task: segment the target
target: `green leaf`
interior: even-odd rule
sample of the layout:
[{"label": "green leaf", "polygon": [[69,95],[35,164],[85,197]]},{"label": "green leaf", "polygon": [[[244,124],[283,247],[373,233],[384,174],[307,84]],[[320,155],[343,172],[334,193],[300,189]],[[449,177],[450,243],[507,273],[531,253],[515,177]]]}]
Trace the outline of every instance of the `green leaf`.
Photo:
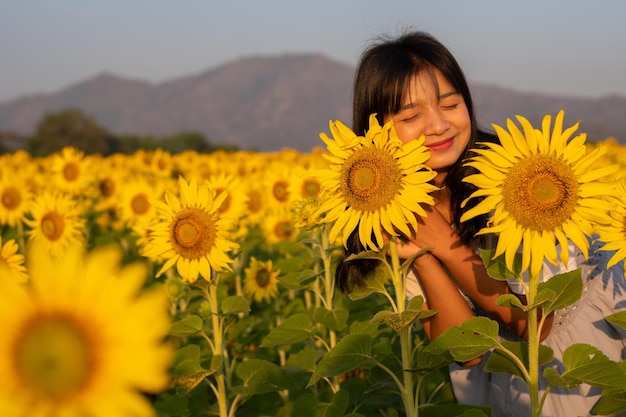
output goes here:
[{"label": "green leaf", "polygon": [[306,269],[302,270],[286,273],[278,278],[279,283],[284,286],[288,289],[296,290],[304,288],[311,284],[318,276],[322,275],[324,271],[316,272],[310,269]]},{"label": "green leaf", "polygon": [[542,303],[543,314],[546,315],[553,311],[561,309],[573,304],[582,297],[583,285],[580,268],[566,273],[556,275],[544,282],[538,284],[538,290],[537,301]]},{"label": "green leaf", "polygon": [[616,325],[622,328],[622,329],[626,329],[626,309],[625,311],[621,311],[616,313],[614,313],[606,317],[604,318],[611,323]]},{"label": "green leaf", "polygon": [[348,295],[351,300],[357,300],[365,298],[375,293],[379,293],[384,294],[388,292],[385,285],[388,281],[388,276],[387,269],[383,266],[379,266],[367,276],[367,278],[363,286],[356,288]]},{"label": "green leaf", "polygon": [[360,367],[368,367],[376,363],[371,353],[372,345],[372,337],[367,334],[352,334],[345,336],[329,351],[324,355],[318,364],[308,384],[310,386],[316,383],[320,378],[340,375]]},{"label": "green leaf", "polygon": [[176,321],[172,323],[170,329],[169,334],[173,336],[182,337],[190,336],[198,333],[202,330],[203,326],[203,320],[198,316],[192,314],[187,316],[180,320]]},{"label": "green leaf", "polygon": [[503,254],[495,258],[494,259],[495,249],[480,249],[480,255],[489,275],[496,280],[518,279],[521,275],[521,254],[517,253],[514,258],[513,271],[509,270],[506,265],[505,257]]},{"label": "green leaf", "polygon": [[322,357],[325,351],[321,349],[315,349],[308,347],[304,347],[303,349],[297,352],[290,354],[286,361],[285,365],[289,367],[301,368],[302,369],[313,372],[316,366],[317,361]]},{"label": "green leaf", "polygon": [[617,415],[620,413],[626,412],[626,392],[618,390],[615,391],[611,390],[604,390],[600,399],[592,409],[593,415]]},{"label": "green leaf", "polygon": [[172,374],[174,385],[187,393],[194,389],[202,380],[216,371],[212,370],[208,370],[201,367],[199,363],[189,360],[185,360],[173,369]]},{"label": "green leaf", "polygon": [[430,247],[424,247],[426,248],[422,248],[417,252],[410,257],[408,258],[400,265],[399,270],[401,277],[405,278],[408,274],[408,270],[412,267],[414,260],[419,256],[423,254],[432,250],[432,248]]},{"label": "green leaf", "polygon": [[471,405],[459,404],[435,404],[433,405],[429,404],[428,406],[419,409],[419,417],[448,417],[452,416],[459,417],[486,417],[490,416],[490,407],[480,407]]},{"label": "green leaf", "polygon": [[312,326],[311,321],[308,315],[303,313],[298,313],[289,317],[282,323],[270,331],[261,344],[260,347],[270,347],[298,343],[307,339],[312,336]]},{"label": "green leaf", "polygon": [[412,324],[419,315],[421,311],[415,310],[406,310],[400,313],[387,312],[391,314],[376,314],[372,320],[382,320],[390,327],[395,331],[399,333],[404,329]]},{"label": "green leaf", "polygon": [[565,367],[565,371],[560,375],[552,368],[548,368],[544,370],[544,376],[550,383],[561,387],[572,388],[584,383],[605,389],[615,389],[626,390],[626,374],[617,362],[612,361],[601,351],[596,347],[586,344],[579,343],[568,347],[563,354],[563,363]]},{"label": "green leaf", "polygon": [[420,373],[426,374],[432,371],[444,367],[456,361],[451,355],[449,351],[432,351],[425,348],[417,349],[416,369],[413,371]]},{"label": "green leaf", "polygon": [[234,295],[224,298],[221,304],[221,310],[223,314],[235,314],[248,312],[251,310],[249,301],[245,297],[241,296]]},{"label": "green leaf", "polygon": [[497,345],[498,331],[498,322],[484,317],[474,317],[464,322],[461,326],[450,327],[425,348],[426,351],[433,354],[443,354],[448,352],[455,361],[465,362],[480,356],[490,349]]},{"label": "green leaf", "polygon": [[159,395],[155,402],[155,407],[158,416],[179,417],[185,417],[189,415],[188,408],[189,396],[185,395],[173,395],[166,393]]},{"label": "green leaf", "polygon": [[240,363],[236,370],[236,374],[242,381],[242,385],[233,387],[232,391],[241,394],[252,395],[278,391],[290,388],[289,380],[283,372],[277,365],[267,361],[258,359],[249,359]]},{"label": "green leaf", "polygon": [[[526,370],[529,366],[528,355],[528,342],[521,342],[502,340],[501,345],[506,351],[500,348],[496,348],[489,357],[485,365],[485,370],[491,372],[510,373],[524,380],[524,376],[517,364],[511,356],[517,357],[522,363]],[[552,360],[553,356],[553,351],[550,347],[543,345],[539,345],[538,365],[542,365]]]},{"label": "green leaf", "polygon": [[498,297],[495,304],[502,306],[510,308],[516,308],[521,309],[525,311],[526,307],[515,294],[503,294]]},{"label": "green leaf", "polygon": [[329,310],[322,306],[315,309],[313,316],[314,321],[323,325],[332,330],[337,331],[343,330],[346,326],[347,321],[349,314],[349,310],[342,308],[336,308],[333,310]]},{"label": "green leaf", "polygon": [[424,303],[424,297],[420,295],[419,295],[412,297],[407,306],[407,310],[416,310],[421,311],[423,307]]}]

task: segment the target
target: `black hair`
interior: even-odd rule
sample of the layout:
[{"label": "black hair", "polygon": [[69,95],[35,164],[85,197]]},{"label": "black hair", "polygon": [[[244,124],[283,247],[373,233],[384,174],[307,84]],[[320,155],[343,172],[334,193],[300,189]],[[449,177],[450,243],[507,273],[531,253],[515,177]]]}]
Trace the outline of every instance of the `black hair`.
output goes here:
[{"label": "black hair", "polygon": [[[463,164],[471,155],[471,149],[477,147],[479,142],[497,142],[497,137],[478,128],[470,90],[464,74],[457,61],[448,48],[428,33],[417,31],[406,33],[396,38],[381,37],[361,55],[355,76],[353,88],[353,131],[360,136],[369,128],[369,116],[375,112],[381,126],[387,117],[399,112],[411,80],[418,74],[423,74],[434,78],[434,73],[437,69],[463,98],[469,114],[471,126],[470,137],[465,151],[450,169],[442,185],[449,189],[451,213],[454,226],[462,241],[470,247],[477,247],[481,242],[474,236],[485,224],[487,216],[480,216],[468,221],[461,223],[460,218],[465,209],[461,209],[461,202],[469,196],[475,189],[472,185],[461,180],[475,170]],[[338,288],[345,292],[363,283],[368,274],[377,266],[378,261],[366,260],[344,261],[347,256],[365,250],[358,238],[358,228],[348,238],[344,254],[337,267],[335,277]],[[466,208],[473,206],[480,200],[472,198]]]}]

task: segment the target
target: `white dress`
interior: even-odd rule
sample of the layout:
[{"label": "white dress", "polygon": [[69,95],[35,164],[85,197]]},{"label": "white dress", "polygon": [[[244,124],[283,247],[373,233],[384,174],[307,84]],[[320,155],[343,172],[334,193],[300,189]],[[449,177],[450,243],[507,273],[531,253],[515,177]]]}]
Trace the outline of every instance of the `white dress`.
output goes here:
[{"label": "white dress", "polygon": [[[552,348],[554,352],[554,360],[540,368],[540,375],[545,367],[554,367],[560,374],[564,368],[561,360],[565,349],[576,343],[585,343],[596,347],[614,361],[620,362],[626,358],[626,331],[606,321],[604,317],[626,308],[626,285],[623,262],[619,263],[610,269],[606,269],[606,264],[612,253],[608,252],[590,250],[589,260],[585,260],[582,254],[574,250],[572,244],[569,265],[558,267],[546,263],[542,274],[545,280],[558,273],[581,267],[584,288],[581,300],[563,310],[556,310],[550,335],[541,343]],[[452,363],[449,368],[453,390],[459,403],[492,407],[492,417],[530,417],[530,403],[527,386],[523,380],[508,373],[491,373],[484,370],[485,359],[479,366],[464,368]],[[571,390],[553,386],[542,409],[542,417],[565,417],[590,416],[590,410],[601,396],[599,389],[583,384]],[[409,273],[406,290],[410,297],[422,293],[414,273]],[[519,282],[513,281],[509,283],[513,291],[520,293]],[[546,381],[540,376],[540,396],[547,385]]]}]

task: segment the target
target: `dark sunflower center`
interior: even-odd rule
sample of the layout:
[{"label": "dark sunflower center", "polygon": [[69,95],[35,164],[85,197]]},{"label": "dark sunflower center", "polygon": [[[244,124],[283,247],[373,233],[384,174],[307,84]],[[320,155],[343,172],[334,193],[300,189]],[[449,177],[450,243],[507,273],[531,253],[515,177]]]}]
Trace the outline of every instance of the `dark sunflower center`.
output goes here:
[{"label": "dark sunflower center", "polygon": [[258,286],[258,287],[263,288],[267,287],[269,285],[271,278],[270,272],[263,268],[258,270],[255,279]]},{"label": "dark sunflower center", "polygon": [[318,180],[310,178],[303,182],[301,193],[302,197],[305,198],[313,197],[317,197],[321,188],[321,186]]},{"label": "dark sunflower center", "polygon": [[93,376],[96,360],[92,342],[84,330],[73,320],[67,317],[59,316],[39,316],[32,319],[24,325],[13,349],[17,373],[26,386],[48,398],[59,399],[69,396],[85,387]]},{"label": "dark sunflower center", "polygon": [[247,193],[248,200],[247,201],[247,209],[252,213],[256,213],[260,211],[262,207],[261,193],[255,190],[252,190]]},{"label": "dark sunflower center", "polygon": [[273,186],[272,189],[273,194],[276,199],[277,200],[281,202],[285,202],[288,200],[289,194],[288,187],[288,183],[285,181],[280,180],[282,181],[276,181]]},{"label": "dark sunflower center", "polygon": [[402,187],[401,180],[402,175],[399,167],[391,155],[384,151],[376,148],[371,147],[362,149],[356,152],[345,161],[342,168],[340,180],[340,189],[348,205],[359,211],[374,211],[385,206],[397,196]]},{"label": "dark sunflower center", "polygon": [[130,206],[133,212],[137,214],[144,214],[149,211],[151,205],[147,196],[143,193],[140,193],[133,196],[131,200]]},{"label": "dark sunflower center", "polygon": [[536,155],[520,161],[510,169],[504,181],[503,188],[503,202],[505,208],[522,227],[536,231],[553,230],[559,227],[569,218],[575,210],[578,196],[578,181],[571,168],[566,162],[559,158],[547,155]]},{"label": "dark sunflower center", "polygon": [[281,240],[285,240],[290,238],[293,234],[295,230],[291,222],[287,221],[278,221],[274,226],[274,233],[277,238]]},{"label": "dark sunflower center", "polygon": [[108,178],[106,178],[99,182],[99,186],[100,194],[105,197],[109,197],[113,195],[115,191],[115,182]]},{"label": "dark sunflower center", "polygon": [[1,198],[2,206],[9,210],[13,210],[19,206],[21,201],[21,194],[16,188],[12,187],[8,187],[4,189]]},{"label": "dark sunflower center", "polygon": [[79,177],[80,171],[79,166],[75,163],[67,163],[64,167],[62,172],[65,179],[65,180],[70,181],[74,181]]},{"label": "dark sunflower center", "polygon": [[59,213],[52,211],[45,214],[42,218],[40,224],[41,230],[43,234],[48,240],[53,241],[57,240],[62,236],[65,224],[63,217]]},{"label": "dark sunflower center", "polygon": [[173,223],[171,230],[171,239],[174,250],[181,256],[188,259],[197,259],[209,254],[214,246],[216,239],[217,229],[213,219],[209,214],[202,210],[195,208],[188,208],[178,213]]}]

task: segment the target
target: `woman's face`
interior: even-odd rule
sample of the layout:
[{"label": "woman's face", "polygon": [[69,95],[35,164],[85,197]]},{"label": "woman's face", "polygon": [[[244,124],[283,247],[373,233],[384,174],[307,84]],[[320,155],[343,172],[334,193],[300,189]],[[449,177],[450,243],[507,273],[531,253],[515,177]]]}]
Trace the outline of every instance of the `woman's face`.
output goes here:
[{"label": "woman's face", "polygon": [[407,92],[400,112],[391,116],[399,138],[404,143],[414,140],[425,134],[425,144],[431,151],[431,158],[425,163],[432,169],[439,172],[444,172],[457,161],[464,151],[469,141],[471,130],[471,120],[464,100],[461,94],[453,88],[445,77],[438,70],[434,70],[433,78],[427,73],[417,74],[412,81]]}]

